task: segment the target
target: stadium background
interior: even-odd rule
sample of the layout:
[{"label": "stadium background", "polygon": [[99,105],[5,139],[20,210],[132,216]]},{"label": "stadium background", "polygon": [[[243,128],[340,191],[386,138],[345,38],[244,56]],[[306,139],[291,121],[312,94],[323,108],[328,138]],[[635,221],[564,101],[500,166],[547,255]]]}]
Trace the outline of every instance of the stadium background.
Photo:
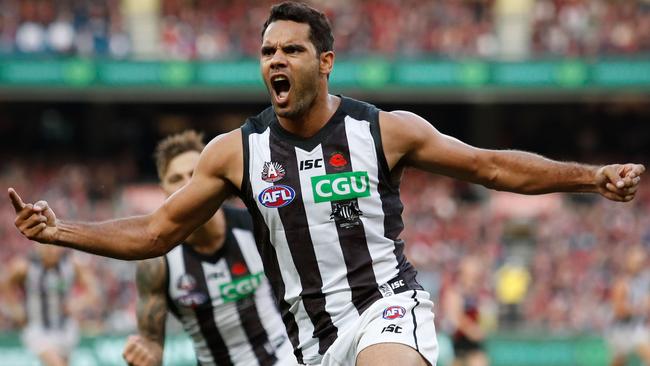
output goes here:
[{"label": "stadium background", "polygon": [[[151,154],[157,139],[190,127],[205,132],[208,138],[234,128],[269,104],[256,65],[260,29],[271,1],[109,0],[105,1],[1,0],[0,9],[0,187],[14,186],[27,200],[46,198],[61,218],[95,220],[147,212],[161,201]],[[337,57],[330,90],[369,101],[385,109],[407,109],[422,115],[442,131],[479,147],[528,149],[558,159],[597,163],[627,161],[649,163],[650,136],[650,1],[641,0],[427,0],[311,1],[328,14],[333,24]],[[459,259],[465,255],[479,255],[485,264],[483,326],[489,332],[488,351],[493,365],[606,365],[609,354],[601,337],[611,318],[607,295],[626,248],[637,243],[650,248],[650,186],[647,179],[633,203],[615,204],[594,196],[556,194],[524,198],[409,170],[402,184],[408,256],[419,269],[421,281],[437,300],[441,287],[453,285]],[[93,268],[103,296],[81,313],[84,341],[73,357],[73,365],[120,365],[124,335],[134,331],[134,264],[77,253],[78,258]],[[19,344],[19,330],[7,315],[4,300],[0,296],[0,365],[34,365]],[[13,212],[7,200],[0,200],[0,263],[29,252],[32,245],[13,228]],[[165,352],[169,365],[193,364],[191,347],[184,336],[172,335]],[[444,313],[436,313],[444,366],[451,353]],[[178,325],[170,324],[172,334],[178,333]]]}]

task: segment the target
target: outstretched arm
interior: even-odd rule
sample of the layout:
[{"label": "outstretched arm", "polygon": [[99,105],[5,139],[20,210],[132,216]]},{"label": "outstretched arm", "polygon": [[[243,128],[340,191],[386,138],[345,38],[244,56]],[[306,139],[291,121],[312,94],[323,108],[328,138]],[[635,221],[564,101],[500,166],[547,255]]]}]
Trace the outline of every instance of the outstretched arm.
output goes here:
[{"label": "outstretched arm", "polygon": [[167,311],[166,296],[166,280],[168,275],[163,257],[156,258],[139,262],[137,266],[136,281],[138,296],[136,312],[139,335],[129,336],[122,355],[129,365],[142,366],[158,365],[162,364],[165,334],[165,324]]},{"label": "outstretched arm", "polygon": [[219,137],[210,142],[203,152],[191,180],[188,184],[166,200],[164,204],[151,214],[97,223],[74,223],[58,220],[47,202],[25,203],[13,189],[9,188],[9,196],[16,212],[15,226],[28,238],[43,243],[49,243],[72,248],[96,254],[122,259],[139,259],[150,258],[162,255],[185,238],[214,214],[225,198],[233,193],[233,187],[239,187],[241,183],[243,162],[240,130],[236,130]]},{"label": "outstretched arm", "polygon": [[409,112],[380,112],[380,123],[383,147],[391,170],[399,163],[483,185],[489,188],[527,194],[538,194],[554,192],[597,192],[609,199],[617,201],[629,201],[634,198],[641,175],[645,170],[644,166],[636,164],[610,165],[599,167],[576,163],[558,162],[532,153],[509,150],[491,150],[476,148],[437,131],[430,123],[418,116]]}]

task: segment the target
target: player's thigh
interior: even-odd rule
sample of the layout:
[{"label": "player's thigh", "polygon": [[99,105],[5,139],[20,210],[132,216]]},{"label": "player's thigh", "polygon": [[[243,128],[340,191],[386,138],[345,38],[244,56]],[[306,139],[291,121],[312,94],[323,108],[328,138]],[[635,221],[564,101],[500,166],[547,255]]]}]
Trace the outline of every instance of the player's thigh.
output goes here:
[{"label": "player's thigh", "polygon": [[65,358],[60,355],[59,353],[52,349],[48,349],[38,354],[38,357],[41,361],[43,365],[48,366],[67,366],[67,362]]},{"label": "player's thigh", "polygon": [[650,343],[646,343],[639,345],[636,349],[637,353],[646,365],[650,365]]},{"label": "player's thigh", "polygon": [[465,365],[468,366],[488,366],[489,364],[487,356],[484,352],[479,350],[480,351],[475,351],[470,353],[467,355]]},{"label": "player's thigh", "polygon": [[411,347],[403,344],[395,343],[379,343],[367,347],[362,350],[357,357],[356,366],[392,366],[396,365],[405,366],[429,366],[428,362],[424,359],[420,353]]}]

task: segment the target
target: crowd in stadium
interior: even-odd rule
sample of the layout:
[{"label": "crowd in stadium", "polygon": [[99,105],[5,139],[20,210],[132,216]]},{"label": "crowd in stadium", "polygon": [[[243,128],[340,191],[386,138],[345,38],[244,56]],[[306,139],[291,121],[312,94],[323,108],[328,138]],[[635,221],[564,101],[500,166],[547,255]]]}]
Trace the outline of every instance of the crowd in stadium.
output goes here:
[{"label": "crowd in stadium", "polygon": [[[607,326],[610,315],[608,297],[613,280],[620,271],[625,248],[641,244],[650,250],[650,185],[646,182],[633,204],[612,203],[596,196],[576,195],[559,195],[526,197],[491,191],[475,186],[414,171],[408,171],[401,188],[406,229],[401,237],[407,242],[407,254],[420,271],[420,282],[438,299],[444,286],[454,283],[460,258],[471,255],[480,257],[485,267],[483,323],[486,328],[492,330],[515,327],[563,333],[600,332]],[[59,215],[68,219],[102,220],[118,216],[141,213],[150,203],[137,203],[126,193],[139,176],[133,160],[76,160],[68,157],[43,163],[21,159],[10,161],[0,169],[0,186],[19,188],[24,197],[41,197],[48,200]],[[102,301],[84,308],[82,327],[87,334],[132,331],[135,326],[134,263],[75,253],[78,258],[92,268],[101,287]],[[32,244],[22,237],[13,225],[13,210],[4,199],[0,205],[0,235],[3,239],[0,261],[6,264],[10,257],[29,253]],[[514,297],[502,293],[500,288],[508,279],[501,275],[504,269],[518,267],[517,274],[526,286]],[[17,329],[6,314],[0,313],[0,330]],[[157,188],[150,183],[145,190],[153,191],[148,196],[140,191],[139,197],[156,197]],[[437,306],[439,326],[444,330],[444,315]]]},{"label": "crowd in stadium", "polygon": [[[493,0],[445,0],[435,1],[413,0],[373,0],[331,1],[313,0],[314,5],[324,10],[333,23],[336,50],[343,55],[423,56],[499,58],[507,53],[504,48],[519,43],[511,38],[512,34],[524,35],[522,57],[569,56],[594,56],[610,54],[626,54],[650,51],[650,2],[643,0],[624,1],[558,0],[499,1]],[[101,1],[8,0],[0,2],[0,55],[47,55],[124,58],[219,59],[258,55],[261,26],[273,1],[234,0],[208,1],[161,0],[152,7],[136,6],[135,2],[111,0]],[[146,51],[141,51],[139,43],[146,44]],[[151,49],[151,40],[156,45]]]}]

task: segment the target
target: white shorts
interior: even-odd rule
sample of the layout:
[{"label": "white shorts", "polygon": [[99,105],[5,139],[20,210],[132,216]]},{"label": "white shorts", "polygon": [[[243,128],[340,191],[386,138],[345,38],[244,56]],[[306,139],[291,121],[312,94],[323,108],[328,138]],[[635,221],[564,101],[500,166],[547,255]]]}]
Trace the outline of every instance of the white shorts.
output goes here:
[{"label": "white shorts", "polygon": [[434,323],[433,304],[430,300],[430,295],[425,291],[409,290],[402,293],[380,299],[370,306],[344,333],[340,334],[336,340],[324,355],[320,366],[346,366],[355,365],[358,354],[364,349],[369,346],[382,343],[398,343],[406,345],[418,351],[431,365],[435,366],[438,355],[438,347]]},{"label": "white shorts", "polygon": [[27,327],[23,332],[21,337],[23,343],[28,350],[38,356],[44,352],[49,351],[54,351],[63,357],[67,358],[79,341],[79,333],[76,323],[68,320],[62,329],[46,329],[42,327],[32,325]]},{"label": "white shorts", "polygon": [[646,325],[639,322],[627,324],[613,324],[606,336],[606,339],[613,354],[618,355],[626,355],[635,351],[640,346],[650,344],[650,328]]}]

